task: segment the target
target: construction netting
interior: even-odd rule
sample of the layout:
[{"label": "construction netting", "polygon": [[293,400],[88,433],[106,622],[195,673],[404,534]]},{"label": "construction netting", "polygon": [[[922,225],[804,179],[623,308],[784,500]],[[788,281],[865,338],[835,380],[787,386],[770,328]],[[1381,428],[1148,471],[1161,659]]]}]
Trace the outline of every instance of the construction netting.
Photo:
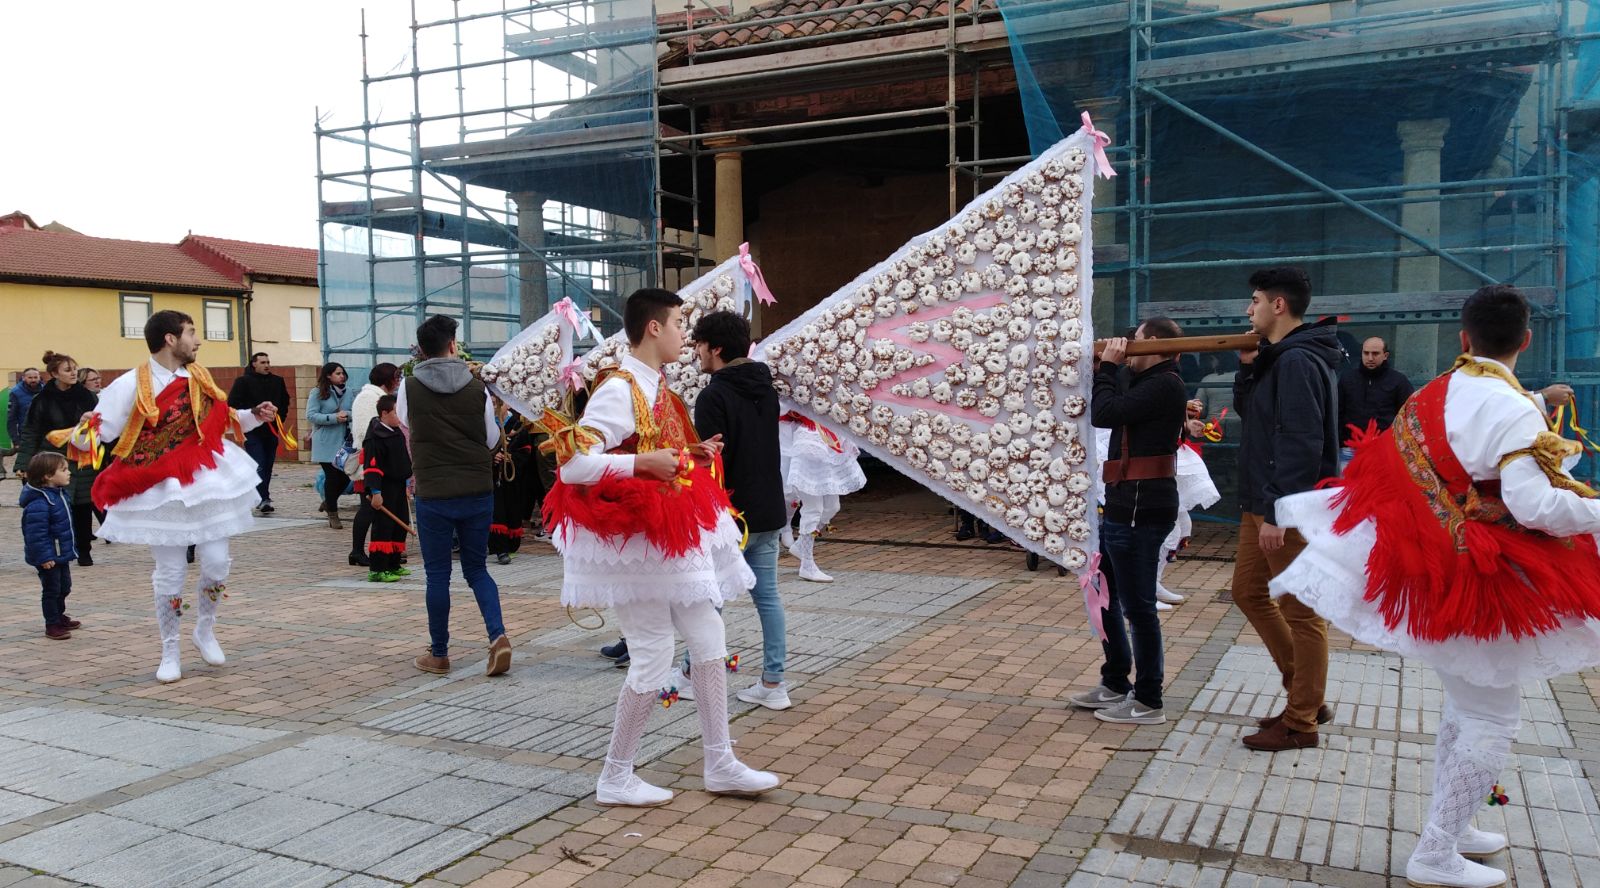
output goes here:
[{"label": "construction netting", "polygon": [[362,35],[363,105],[360,119],[318,124],[319,182],[325,353],[359,373],[380,360],[407,361],[418,322],[440,312],[459,319],[462,346],[484,357],[566,296],[606,331],[619,327],[621,302],[632,289],[656,282],[659,253],[656,194],[655,15],[651,0],[560,0],[512,9],[492,0],[420,0],[410,21],[401,10],[384,7],[367,14]]},{"label": "construction netting", "polygon": [[[1084,0],[997,0],[1005,18],[1034,151],[1076,128],[1084,111],[1114,140],[1110,155],[1122,175],[1096,195],[1096,329],[1125,329],[1155,314],[1172,316],[1192,332],[1243,331],[1248,274],[1267,265],[1302,265],[1315,283],[1311,315],[1339,317],[1351,371],[1368,336],[1384,338],[1396,367],[1419,384],[1447,367],[1458,352],[1456,312],[1463,297],[1486,283],[1511,283],[1523,288],[1535,306],[1534,342],[1517,367],[1525,383],[1574,382],[1581,416],[1600,417],[1600,282],[1596,279],[1600,154],[1595,124],[1600,93],[1600,5],[1592,0],[1359,0],[1256,3],[1141,0],[1131,5]],[[1230,402],[1234,357],[1222,354],[1184,357],[1181,372],[1214,415]],[[1223,487],[1231,487],[1233,422],[1223,443],[1207,451]]]}]

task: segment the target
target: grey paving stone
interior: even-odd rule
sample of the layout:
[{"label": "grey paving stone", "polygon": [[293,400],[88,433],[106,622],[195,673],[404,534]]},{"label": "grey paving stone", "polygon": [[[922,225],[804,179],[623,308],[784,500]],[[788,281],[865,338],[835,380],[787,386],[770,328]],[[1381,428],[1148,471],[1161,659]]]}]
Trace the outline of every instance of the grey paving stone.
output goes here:
[{"label": "grey paving stone", "polygon": [[491,837],[459,829],[449,829],[409,847],[400,853],[377,864],[364,868],[371,874],[404,882],[414,881],[429,872],[442,868],[490,842]]},{"label": "grey paving stone", "polygon": [[339,755],[292,747],[284,749],[229,767],[210,775],[211,779],[241,784],[267,790],[286,790],[325,776],[348,766],[351,760]]},{"label": "grey paving stone", "polygon": [[126,888],[130,886],[174,886],[210,881],[209,875],[228,868],[251,856],[248,850],[180,833],[169,833],[66,871],[66,877],[106,888]]},{"label": "grey paving stone", "polygon": [[218,814],[233,810],[263,797],[266,793],[262,790],[233,783],[196,778],[117,805],[107,810],[108,814],[156,826],[177,829]]},{"label": "grey paving stone", "polygon": [[358,811],[276,846],[272,851],[283,855],[353,871],[363,871],[443,831],[441,826],[387,815]]},{"label": "grey paving stone", "polygon": [[446,826],[455,826],[518,797],[523,792],[514,787],[451,776],[441,776],[371,806],[371,810],[422,820]]},{"label": "grey paving stone", "polygon": [[0,789],[0,823],[9,823],[57,806],[56,802],[37,797]]},{"label": "grey paving stone", "polygon": [[63,873],[73,867],[97,860],[162,835],[162,829],[98,813],[92,813],[42,829],[0,845],[0,859],[50,873]]},{"label": "grey paving stone", "polygon": [[[489,835],[505,835],[522,828],[572,803],[573,797],[538,791],[525,791],[506,803],[496,806],[461,824],[462,828]],[[585,784],[592,789],[592,783]]]},{"label": "grey paving stone", "polygon": [[365,808],[428,782],[434,775],[430,772],[377,762],[353,762],[341,769],[305,782],[289,790],[296,794],[353,808]]},{"label": "grey paving stone", "polygon": [[217,874],[217,881],[210,882],[207,888],[324,888],[347,876],[345,872],[315,864],[266,853],[254,853]]},{"label": "grey paving stone", "polygon": [[353,812],[350,808],[284,793],[274,793],[189,825],[186,830],[195,835],[252,849],[265,850]]}]

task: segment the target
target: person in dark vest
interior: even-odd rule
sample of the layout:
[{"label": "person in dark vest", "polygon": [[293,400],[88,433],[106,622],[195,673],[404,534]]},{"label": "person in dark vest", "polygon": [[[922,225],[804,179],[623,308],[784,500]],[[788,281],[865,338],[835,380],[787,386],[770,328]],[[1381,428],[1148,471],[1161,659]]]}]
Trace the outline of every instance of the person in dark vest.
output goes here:
[{"label": "person in dark vest", "polygon": [[[266,352],[258,352],[251,356],[250,366],[234,382],[229,391],[228,404],[235,409],[250,409],[263,402],[273,403],[284,423],[289,423],[289,396],[283,378],[271,372],[271,358]],[[278,434],[273,426],[262,425],[245,434],[245,447],[246,451],[256,463],[260,480],[257,490],[261,500],[258,510],[262,515],[275,512],[270,493],[270,485],[279,442]]]},{"label": "person in dark vest", "polygon": [[418,327],[417,340],[422,356],[397,395],[397,415],[409,433],[415,482],[417,531],[424,561],[430,650],[413,661],[418,670],[441,674],[450,671],[448,654],[452,539],[459,539],[462,573],[473,592],[490,641],[487,675],[502,675],[510,669],[511,646],[503,627],[498,588],[486,567],[488,539],[493,510],[493,455],[500,433],[488,392],[458,353],[456,320],[437,314]]}]

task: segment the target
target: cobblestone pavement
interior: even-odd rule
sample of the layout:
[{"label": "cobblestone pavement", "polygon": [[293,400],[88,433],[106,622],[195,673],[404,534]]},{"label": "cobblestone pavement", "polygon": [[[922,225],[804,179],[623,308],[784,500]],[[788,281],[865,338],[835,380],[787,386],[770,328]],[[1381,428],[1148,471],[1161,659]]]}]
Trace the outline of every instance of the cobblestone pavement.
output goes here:
[{"label": "cobblestone pavement", "polygon": [[[786,556],[779,572],[789,618],[794,708],[778,713],[731,701],[740,753],[750,764],[783,773],[786,785],[757,802],[708,796],[701,789],[697,723],[689,701],[654,714],[641,757],[646,778],[680,792],[668,807],[637,811],[596,807],[591,794],[621,673],[593,652],[616,635],[575,628],[558,602],[560,562],[545,544],[530,542],[511,565],[494,565],[516,658],[509,677],[485,679],[482,626],[464,588],[452,616],[455,672],[425,676],[409,664],[426,642],[420,573],[409,582],[374,586],[344,560],[349,537],[316,520],[307,469],[288,465],[274,482],[279,515],[233,543],[234,568],[218,631],[230,663],[209,668],[188,650],[182,682],[158,686],[147,551],[98,545],[95,567],[75,569],[70,610],[86,625],[65,643],[42,637],[34,572],[22,564],[14,505],[0,521],[0,637],[10,660],[0,692],[0,885],[192,886],[630,886],[1215,885],[1395,885],[1425,802],[1441,692],[1425,668],[1336,640],[1328,692],[1338,714],[1321,748],[1269,756],[1243,750],[1237,736],[1282,703],[1266,654],[1227,600],[1229,529],[1205,523],[1188,559],[1167,573],[1192,599],[1166,616],[1169,723],[1139,729],[1105,724],[1063,705],[1065,694],[1096,682],[1100,649],[1086,631],[1080,591],[1052,570],[1027,571],[1020,550],[953,542],[951,519],[931,500],[888,483],[852,498],[818,557],[837,583],[803,584]],[[1599,885],[1600,675],[1527,687],[1516,761],[1503,780],[1514,804],[1480,814],[1479,825],[1511,834],[1513,850],[1494,859],[1521,886]],[[748,602],[728,608],[729,647],[759,663],[760,630]]]}]

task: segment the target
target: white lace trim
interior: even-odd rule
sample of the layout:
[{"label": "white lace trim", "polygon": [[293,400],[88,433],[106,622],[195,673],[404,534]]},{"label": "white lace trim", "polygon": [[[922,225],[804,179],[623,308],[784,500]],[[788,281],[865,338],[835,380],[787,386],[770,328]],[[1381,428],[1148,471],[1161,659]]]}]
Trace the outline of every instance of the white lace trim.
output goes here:
[{"label": "white lace trim", "polygon": [[1364,599],[1367,578],[1363,570],[1375,541],[1375,528],[1370,521],[1339,537],[1331,528],[1336,513],[1329,508],[1334,491],[1315,491],[1279,499],[1275,508],[1281,525],[1296,528],[1307,538],[1307,548],[1271,585],[1272,595],[1291,594],[1357,640],[1405,656],[1423,660],[1443,672],[1471,676],[1477,685],[1503,687],[1574,673],[1600,665],[1600,619],[1567,624],[1554,631],[1519,641],[1507,638],[1491,641],[1456,639],[1438,643],[1418,641],[1402,629],[1389,630],[1376,606]]},{"label": "white lace trim", "polygon": [[195,545],[236,535],[252,529],[254,522],[252,510],[260,501],[252,485],[247,491],[230,499],[214,499],[192,505],[176,500],[148,509],[135,509],[120,503],[108,510],[106,519],[97,534],[110,542],[158,546]]},{"label": "white lace trim", "polygon": [[562,528],[550,539],[563,558],[562,602],[565,606],[604,608],[639,600],[664,600],[678,604],[690,604],[706,599],[720,606],[753,587],[756,581],[739,548],[742,534],[731,517],[724,515],[713,530],[703,533],[699,548],[680,557],[670,557],[641,537],[630,539],[620,548],[580,527]]},{"label": "white lace trim", "polygon": [[[1198,474],[1186,474],[1180,471],[1176,476],[1176,484],[1180,510],[1187,511],[1198,508],[1208,508],[1216,504],[1221,498],[1220,493],[1207,472],[1203,468]],[[1181,452],[1188,448],[1179,448]]]},{"label": "white lace trim", "polygon": [[194,506],[213,501],[236,499],[248,493],[253,496],[260,479],[256,464],[244,450],[230,441],[225,441],[222,453],[217,456],[217,466],[211,469],[201,469],[188,485],[181,485],[175,477],[163,480],[147,490],[116,503],[110,510],[151,511],[170,504]]},{"label": "white lace trim", "polygon": [[826,462],[797,456],[789,461],[784,480],[785,496],[794,502],[800,494],[815,496],[846,495],[857,491],[866,485],[866,478],[857,461],[853,458],[845,462]]}]

